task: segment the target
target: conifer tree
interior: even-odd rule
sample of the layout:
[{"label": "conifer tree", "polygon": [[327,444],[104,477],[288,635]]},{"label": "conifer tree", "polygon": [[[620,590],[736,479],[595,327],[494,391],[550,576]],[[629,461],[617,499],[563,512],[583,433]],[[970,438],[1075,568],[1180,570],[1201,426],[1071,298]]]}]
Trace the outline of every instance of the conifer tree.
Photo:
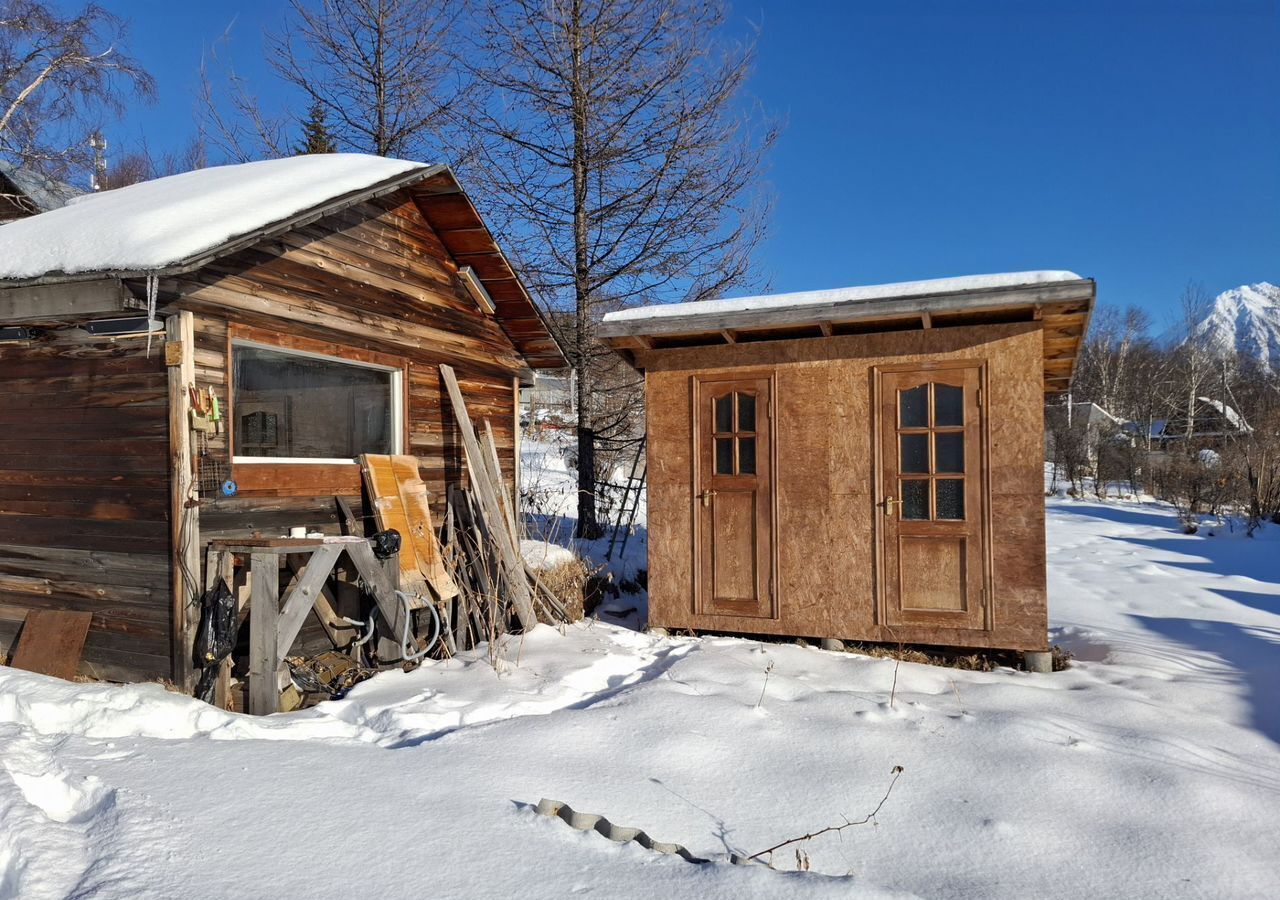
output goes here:
[{"label": "conifer tree", "polygon": [[296,147],[296,155],[330,153],[337,152],[337,147],[328,128],[326,111],[324,105],[317,101],[312,104],[307,117],[302,124],[302,141]]}]

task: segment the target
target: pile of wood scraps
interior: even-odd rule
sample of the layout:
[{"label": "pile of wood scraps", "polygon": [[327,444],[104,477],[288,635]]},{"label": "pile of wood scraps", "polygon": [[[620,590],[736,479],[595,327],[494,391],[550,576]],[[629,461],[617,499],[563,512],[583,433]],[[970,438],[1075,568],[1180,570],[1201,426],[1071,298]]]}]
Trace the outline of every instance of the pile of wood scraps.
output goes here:
[{"label": "pile of wood scraps", "polygon": [[486,422],[482,437],[476,434],[453,369],[443,364],[440,369],[461,435],[468,473],[469,487],[451,486],[443,532],[445,560],[459,593],[445,635],[446,645],[454,652],[494,639],[518,626],[523,632],[532,629],[539,621],[566,622],[571,618],[559,600],[543,586],[521,556],[519,524],[513,501],[506,490],[492,430]]}]

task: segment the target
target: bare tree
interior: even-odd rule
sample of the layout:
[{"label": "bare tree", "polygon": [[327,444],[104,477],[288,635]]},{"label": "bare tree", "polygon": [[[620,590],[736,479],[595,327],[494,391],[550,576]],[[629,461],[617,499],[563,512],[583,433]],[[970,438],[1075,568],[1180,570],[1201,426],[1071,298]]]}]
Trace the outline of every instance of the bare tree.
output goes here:
[{"label": "bare tree", "polygon": [[123,48],[128,29],[122,19],[92,2],[70,15],[41,0],[0,0],[0,154],[14,162],[63,179],[76,172],[88,170],[93,161],[88,139],[101,125],[103,117],[121,114],[130,98],[152,99],[155,89],[153,78]]},{"label": "bare tree", "polygon": [[1143,309],[1131,306],[1122,311],[1116,307],[1103,306],[1096,310],[1091,320],[1087,337],[1082,350],[1074,392],[1092,401],[1112,414],[1130,416],[1138,414],[1136,403],[1138,396],[1135,383],[1140,372],[1144,346],[1148,341],[1149,317]]},{"label": "bare tree", "polygon": [[467,66],[486,96],[466,109],[466,124],[480,157],[471,175],[490,190],[484,192],[503,237],[544,302],[574,314],[560,334],[577,374],[579,535],[598,534],[595,448],[622,417],[599,387],[608,380],[601,370],[610,358],[594,337],[602,311],[630,304],[708,298],[751,281],[751,252],[763,235],[769,205],[760,185],[764,157],[777,132],[745,106],[742,90],[752,70],[753,46],[724,43],[725,6],[714,0],[485,0]]},{"label": "bare tree", "polygon": [[1180,299],[1178,329],[1177,336],[1182,340],[1172,353],[1173,368],[1186,401],[1184,427],[1185,437],[1189,440],[1195,432],[1197,402],[1220,367],[1219,355],[1200,328],[1212,308],[1212,299],[1199,282],[1189,282]]},{"label": "bare tree", "polygon": [[288,131],[293,120],[287,111],[273,113],[266,111],[247,80],[236,72],[229,59],[231,32],[229,28],[212,45],[201,61],[196,116],[200,142],[211,147],[230,162],[243,162],[291,155]]},{"label": "bare tree", "polygon": [[207,164],[204,145],[197,135],[190,139],[182,150],[155,155],[146,141],[117,157],[108,156],[104,173],[100,179],[99,190],[112,190],[148,180],[202,168]]},{"label": "bare tree", "polygon": [[293,19],[282,31],[268,36],[269,55],[279,76],[306,96],[309,105],[324,111],[330,133],[342,149],[409,158],[435,158],[441,146],[440,136],[449,119],[452,106],[464,102],[464,83],[454,66],[453,30],[464,6],[464,0],[322,0],[318,3],[290,0]]}]

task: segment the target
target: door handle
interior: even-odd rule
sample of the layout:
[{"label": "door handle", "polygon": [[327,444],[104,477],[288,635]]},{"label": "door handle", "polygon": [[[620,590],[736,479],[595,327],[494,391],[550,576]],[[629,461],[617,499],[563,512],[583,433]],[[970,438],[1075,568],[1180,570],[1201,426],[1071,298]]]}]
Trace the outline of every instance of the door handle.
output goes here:
[{"label": "door handle", "polygon": [[711,500],[716,496],[717,492],[715,490],[705,489],[699,496],[703,507],[709,507],[711,504]]},{"label": "door handle", "polygon": [[891,516],[895,515],[895,505],[901,505],[902,501],[894,498],[891,495],[885,498],[882,504],[885,511],[886,515]]}]

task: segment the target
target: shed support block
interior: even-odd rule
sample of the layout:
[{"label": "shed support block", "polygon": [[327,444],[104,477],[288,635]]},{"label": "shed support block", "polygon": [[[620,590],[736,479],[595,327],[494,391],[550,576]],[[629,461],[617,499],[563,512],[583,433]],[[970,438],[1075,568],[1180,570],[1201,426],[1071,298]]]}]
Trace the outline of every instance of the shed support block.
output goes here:
[{"label": "shed support block", "polygon": [[1052,652],[1048,650],[1041,651],[1024,651],[1024,666],[1027,671],[1040,674],[1048,674],[1052,672]]},{"label": "shed support block", "polygon": [[823,638],[820,642],[820,646],[823,650],[840,652],[846,648],[842,640],[830,638]]}]

